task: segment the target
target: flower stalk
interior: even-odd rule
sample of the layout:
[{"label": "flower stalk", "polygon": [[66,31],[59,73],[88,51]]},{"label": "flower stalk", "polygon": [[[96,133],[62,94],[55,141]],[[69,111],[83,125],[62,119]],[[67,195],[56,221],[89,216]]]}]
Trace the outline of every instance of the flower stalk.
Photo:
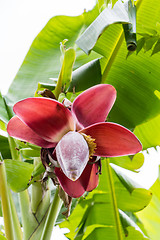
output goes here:
[{"label": "flower stalk", "polygon": [[[43,194],[41,182],[38,180],[40,180],[40,176],[38,176],[35,178],[35,182],[33,183],[32,184],[32,193],[31,197],[32,195],[31,202],[31,207],[33,214],[35,214],[39,205],[42,200],[42,194]],[[34,160],[34,166],[35,166],[41,161],[39,157],[35,157]]]}]

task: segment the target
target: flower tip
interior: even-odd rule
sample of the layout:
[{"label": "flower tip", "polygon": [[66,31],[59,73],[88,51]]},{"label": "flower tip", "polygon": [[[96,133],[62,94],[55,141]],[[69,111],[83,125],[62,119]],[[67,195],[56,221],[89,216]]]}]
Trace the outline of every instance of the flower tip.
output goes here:
[{"label": "flower tip", "polygon": [[67,171],[67,175],[66,175],[70,180],[75,181],[79,178],[78,170],[69,170],[71,171]]}]

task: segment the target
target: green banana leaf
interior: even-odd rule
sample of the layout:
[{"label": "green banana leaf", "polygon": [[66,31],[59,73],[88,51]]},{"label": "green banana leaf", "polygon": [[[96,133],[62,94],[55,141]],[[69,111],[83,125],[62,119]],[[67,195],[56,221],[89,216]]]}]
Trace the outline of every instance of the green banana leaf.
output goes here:
[{"label": "green banana leaf", "polygon": [[130,22],[128,13],[123,2],[119,1],[114,5],[113,9],[109,4],[105,9],[105,10],[100,13],[100,14],[94,21],[86,30],[80,37],[76,42],[79,47],[87,54],[89,54],[95,45],[97,41],[100,36],[105,30],[109,25],[117,23],[128,23]]},{"label": "green banana leaf", "polygon": [[9,119],[6,108],[5,101],[2,95],[1,94],[0,92],[0,120],[5,123],[7,123]]},{"label": "green banana leaf", "polygon": [[135,128],[134,132],[137,137],[138,137],[141,142],[143,146],[143,149],[146,149],[150,147],[155,147],[160,145],[160,115],[157,116],[149,121],[140,125]]},{"label": "green banana leaf", "polygon": [[76,92],[83,91],[83,90],[93,86],[93,82],[95,85],[101,83],[101,76],[102,78],[101,72],[101,68],[99,59],[95,59],[95,60],[89,62],[78,68],[74,71],[73,70],[72,81],[68,90],[72,92],[75,86],[75,88]]},{"label": "green banana leaf", "polygon": [[119,210],[121,222],[122,223],[126,238],[131,240],[132,239],[137,239],[139,240],[144,239],[144,240],[149,238],[144,234],[140,228],[126,213],[120,210]]},{"label": "green banana leaf", "polygon": [[7,240],[1,233],[0,231],[0,240]]},{"label": "green banana leaf", "polygon": [[118,0],[98,0],[98,6],[100,13],[102,11],[106,8],[109,3],[112,4],[113,7],[114,5]]},{"label": "green banana leaf", "polygon": [[11,157],[10,148],[9,147],[8,138],[4,136],[0,135],[0,152],[3,159],[10,159]]},{"label": "green banana leaf", "polygon": [[156,240],[160,238],[159,224],[160,222],[160,213],[159,209],[160,203],[160,175],[159,173],[159,177],[157,180],[150,189],[152,191],[153,195],[152,199],[149,205],[142,211],[138,213],[137,214],[138,217],[142,222],[151,240]]},{"label": "green banana leaf", "polygon": [[31,178],[32,173],[34,168],[33,164],[30,164],[25,162],[15,161],[17,160],[6,159],[5,161],[4,159],[6,171],[7,177],[7,181],[10,187],[13,191],[18,192],[25,190],[30,185],[28,185]]},{"label": "green banana leaf", "polygon": [[144,157],[143,153],[138,153],[133,156],[129,156],[115,157],[110,158],[110,162],[115,164],[123,168],[133,171],[135,171],[142,167],[142,166],[144,162]]},{"label": "green banana leaf", "polygon": [[[102,75],[102,80],[103,82],[112,84],[117,90],[117,100],[109,116],[109,120],[117,122],[129,128],[133,128],[138,125],[158,115],[160,108],[160,102],[155,93],[155,91],[160,89],[160,85],[159,78],[160,74],[159,65],[159,54],[155,55],[151,58],[149,53],[144,54],[144,53],[138,55],[132,54],[126,61],[126,45],[124,41],[124,35],[120,25],[112,25],[106,30],[98,40],[93,50],[105,57],[101,59]],[[151,1],[143,0],[136,1],[137,11],[137,32],[142,32],[147,27],[153,29],[159,20],[158,14],[156,14],[158,9],[160,9],[160,2],[155,0],[153,7]],[[148,23],[148,16],[150,16],[150,20]]]},{"label": "green banana leaf", "polygon": [[[122,168],[117,167],[117,166],[112,164],[111,167],[112,167],[114,171],[113,176],[114,179],[115,193],[117,201],[118,208],[124,211],[136,212],[141,210],[145,208],[149,203],[150,202],[152,197],[152,193],[150,191],[143,188],[138,184],[135,182],[124,173]],[[104,178],[104,176],[103,175],[102,182]],[[102,174],[105,175],[105,173]]]}]

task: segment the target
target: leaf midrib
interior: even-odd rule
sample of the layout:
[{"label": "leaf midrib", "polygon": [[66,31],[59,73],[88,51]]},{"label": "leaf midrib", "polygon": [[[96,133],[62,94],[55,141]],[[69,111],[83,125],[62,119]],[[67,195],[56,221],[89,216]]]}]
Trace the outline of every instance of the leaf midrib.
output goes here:
[{"label": "leaf midrib", "polygon": [[[104,83],[107,77],[112,65],[113,64],[118,53],[122,44],[124,39],[124,34],[122,29],[117,40],[114,46],[112,51],[111,52],[110,56],[108,58],[108,62],[107,60],[106,65],[105,67],[102,75],[102,79],[101,83]],[[143,0],[137,0],[137,2],[135,3],[137,11],[138,11]]]}]

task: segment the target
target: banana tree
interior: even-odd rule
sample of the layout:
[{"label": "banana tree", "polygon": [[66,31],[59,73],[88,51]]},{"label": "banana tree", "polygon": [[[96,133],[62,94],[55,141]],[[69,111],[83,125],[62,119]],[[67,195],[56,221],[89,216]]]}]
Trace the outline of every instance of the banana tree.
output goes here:
[{"label": "banana tree", "polygon": [[[123,168],[135,171],[143,165],[144,159],[143,153],[139,151],[158,146],[160,141],[159,126],[160,106],[159,95],[160,87],[159,78],[160,74],[159,63],[158,45],[159,37],[157,28],[159,19],[157,14],[160,9],[159,1],[155,0],[154,4],[147,0],[127,1],[113,1],[111,6],[109,1],[98,1],[93,10],[76,17],[60,16],[53,17],[46,25],[34,40],[6,96],[0,95],[0,126],[4,133],[0,138],[0,150],[1,154],[0,171],[0,190],[1,202],[4,220],[5,236],[0,232],[2,238],[13,239],[50,239],[54,224],[70,228],[69,239],[125,239],[147,239],[148,235],[142,226],[129,215],[140,211],[148,205],[152,196],[152,192],[143,188],[125,174]],[[137,23],[137,34],[135,24],[135,18]]]}]

